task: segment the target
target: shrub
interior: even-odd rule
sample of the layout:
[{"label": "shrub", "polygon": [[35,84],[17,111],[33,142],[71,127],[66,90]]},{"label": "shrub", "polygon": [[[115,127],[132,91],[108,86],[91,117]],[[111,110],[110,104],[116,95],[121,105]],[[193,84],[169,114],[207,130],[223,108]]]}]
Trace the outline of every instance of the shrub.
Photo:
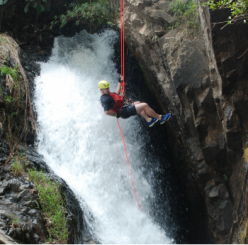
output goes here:
[{"label": "shrub", "polygon": [[12,228],[19,228],[20,226],[20,219],[18,218],[16,218],[12,216],[10,218],[12,224],[11,225]]},{"label": "shrub", "polygon": [[14,101],[14,98],[12,96],[8,95],[5,96],[5,101],[10,104]]},{"label": "shrub", "polygon": [[29,177],[31,181],[33,181],[37,189],[41,205],[47,222],[46,226],[49,234],[48,242],[67,243],[69,233],[68,232],[66,227],[65,208],[64,209],[65,204],[62,197],[61,192],[60,194],[59,184],[52,181],[47,177],[45,173],[32,170],[28,170]]},{"label": "shrub", "polygon": [[23,170],[23,167],[21,163],[17,158],[18,157],[14,157],[14,160],[11,164],[11,169],[14,176],[17,177],[20,175]]},{"label": "shrub", "polygon": [[181,0],[173,0],[170,5],[172,13],[173,13],[177,20],[175,25],[170,28],[172,29],[178,26],[183,23],[186,22],[188,27],[191,28],[195,28],[198,26],[197,17],[198,14],[196,10],[196,2],[193,0],[190,1],[185,3]]},{"label": "shrub", "polygon": [[4,78],[7,76],[8,73],[14,80],[14,81],[18,81],[17,80],[19,76],[18,73],[18,69],[17,67],[11,68],[7,66],[3,66],[5,67],[0,68],[1,74]]}]

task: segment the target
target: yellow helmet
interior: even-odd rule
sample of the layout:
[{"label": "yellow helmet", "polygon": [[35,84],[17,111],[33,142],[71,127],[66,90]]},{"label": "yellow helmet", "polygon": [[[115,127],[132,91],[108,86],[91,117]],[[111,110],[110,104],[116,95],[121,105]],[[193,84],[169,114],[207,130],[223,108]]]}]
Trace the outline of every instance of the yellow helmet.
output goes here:
[{"label": "yellow helmet", "polygon": [[105,89],[110,87],[109,83],[107,81],[103,80],[99,82],[98,85],[99,89]]}]

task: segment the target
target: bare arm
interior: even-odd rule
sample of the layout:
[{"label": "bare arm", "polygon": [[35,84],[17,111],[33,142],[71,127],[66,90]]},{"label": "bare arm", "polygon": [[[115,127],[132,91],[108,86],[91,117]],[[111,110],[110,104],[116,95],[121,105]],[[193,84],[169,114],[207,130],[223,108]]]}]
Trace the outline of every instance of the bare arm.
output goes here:
[{"label": "bare arm", "polygon": [[121,89],[121,83],[118,82],[118,84],[116,90],[116,94],[120,95]]},{"label": "bare arm", "polygon": [[109,116],[115,116],[116,114],[117,113],[111,110],[107,110],[109,111],[104,111],[105,114]]}]

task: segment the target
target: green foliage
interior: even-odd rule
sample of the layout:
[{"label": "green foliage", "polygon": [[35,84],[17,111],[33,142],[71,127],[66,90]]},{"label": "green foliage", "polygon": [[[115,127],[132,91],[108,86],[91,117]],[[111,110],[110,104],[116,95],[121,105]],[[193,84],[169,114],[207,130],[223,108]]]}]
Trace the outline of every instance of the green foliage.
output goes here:
[{"label": "green foliage", "polygon": [[28,170],[29,179],[34,182],[37,190],[44,215],[47,222],[46,226],[49,234],[48,242],[54,241],[58,243],[67,243],[69,233],[68,232],[66,226],[65,210],[64,206],[65,206],[62,196],[59,189],[59,184],[53,182],[47,177],[45,173],[32,170]]},{"label": "green foliage", "polygon": [[227,176],[224,174],[223,176],[226,181],[228,180]]},{"label": "green foliage", "polygon": [[156,35],[152,37],[152,41],[154,42],[158,40],[160,38]]},{"label": "green foliage", "polygon": [[188,27],[191,28],[197,28],[198,25],[197,18],[198,13],[196,9],[197,7],[197,5],[195,1],[194,0],[190,0],[190,1],[185,3],[181,0],[173,0],[170,5],[172,11],[177,20],[175,24],[168,29],[172,29],[177,27],[183,23],[185,23],[186,22]]},{"label": "green foliage", "polygon": [[7,74],[11,75],[11,77],[15,80],[13,81],[17,81],[19,75],[18,74],[18,67],[11,68],[7,66],[3,66],[5,67],[0,68],[1,74],[3,77],[6,77]]},{"label": "green foliage", "polygon": [[18,113],[19,112],[12,112],[10,116],[11,118],[15,117]]},{"label": "green foliage", "polygon": [[13,227],[18,228],[20,225],[20,219],[13,216],[10,217],[10,218],[12,225],[12,229]]},{"label": "green foliage", "polygon": [[10,95],[6,95],[5,97],[5,101],[10,104],[10,103],[14,102],[14,98]]},{"label": "green foliage", "polygon": [[47,0],[26,0],[26,2],[28,2],[24,9],[25,14],[26,13],[29,11],[29,7],[32,6],[36,11],[39,16],[42,12],[49,11],[50,9],[50,5],[47,5]]},{"label": "green foliage", "polygon": [[69,10],[67,10],[66,14],[64,14],[59,17],[55,16],[53,22],[52,20],[50,29],[52,29],[53,25],[60,23],[60,28],[63,28],[67,23],[71,21],[75,21],[75,25],[79,25],[81,23],[86,23],[88,24],[95,29],[101,25],[107,23],[112,24],[113,17],[114,17],[110,10],[109,4],[109,0],[98,0],[96,1],[92,1],[90,4],[88,1],[83,3],[73,3],[69,4]]},{"label": "green foliage", "polygon": [[23,170],[23,167],[21,163],[17,158],[18,157],[14,157],[14,160],[11,164],[11,170],[14,176],[17,177],[20,175]]},{"label": "green foliage", "polygon": [[213,0],[209,0],[209,5],[210,9],[215,10],[219,9],[226,8],[230,9],[231,13],[231,16],[229,16],[227,21],[225,22],[228,24],[234,23],[235,22],[239,20],[243,20],[243,24],[244,22],[245,24],[248,19],[248,10],[247,12],[248,4],[248,0],[239,0],[235,1],[231,0],[223,0],[217,1],[217,2]]}]

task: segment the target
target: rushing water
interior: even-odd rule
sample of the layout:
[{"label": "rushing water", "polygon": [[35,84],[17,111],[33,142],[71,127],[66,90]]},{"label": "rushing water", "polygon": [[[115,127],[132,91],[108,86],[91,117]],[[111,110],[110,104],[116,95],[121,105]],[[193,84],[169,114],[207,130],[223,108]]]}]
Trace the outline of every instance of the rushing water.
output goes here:
[{"label": "rushing water", "polygon": [[72,38],[60,37],[56,38],[52,56],[47,63],[41,63],[41,75],[36,79],[35,104],[38,115],[39,130],[38,143],[39,152],[43,155],[45,160],[55,173],[65,180],[79,199],[90,230],[97,240],[102,243],[171,243],[175,240],[167,235],[165,229],[156,222],[152,214],[162,212],[156,209],[155,180],[154,170],[159,171],[159,164],[151,154],[142,150],[146,140],[146,136],[137,117],[133,117],[129,119],[120,121],[124,136],[132,170],[133,180],[142,209],[140,212],[133,193],[122,141],[116,119],[105,115],[99,101],[100,94],[98,88],[98,81],[105,79],[110,83],[111,91],[115,90],[119,76],[112,58],[114,53],[113,44],[117,36],[113,30],[107,30],[101,34],[90,35],[84,31]]}]

